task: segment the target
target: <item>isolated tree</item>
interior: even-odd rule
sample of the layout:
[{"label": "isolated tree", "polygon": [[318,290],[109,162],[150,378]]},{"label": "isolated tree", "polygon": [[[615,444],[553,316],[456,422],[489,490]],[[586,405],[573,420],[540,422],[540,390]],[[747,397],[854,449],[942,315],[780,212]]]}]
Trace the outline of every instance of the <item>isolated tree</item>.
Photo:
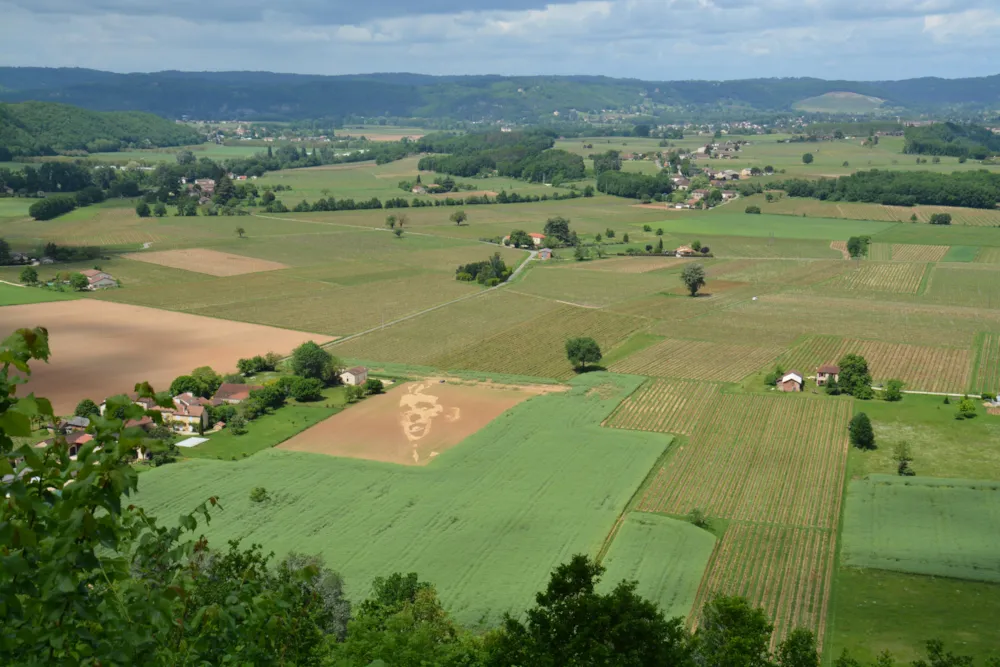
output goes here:
[{"label": "isolated tree", "polygon": [[390,229],[394,229],[397,223],[397,219],[395,215],[390,215],[386,217],[385,225]]},{"label": "isolated tree", "polygon": [[245,229],[241,226],[236,228],[236,234],[237,232],[239,238],[243,238],[245,235]]},{"label": "isolated tree", "polygon": [[451,214],[449,219],[457,225],[463,224],[468,218],[468,217],[464,210],[458,210]]},{"label": "isolated tree", "polygon": [[547,219],[543,232],[548,237],[553,238],[561,244],[572,245],[572,237],[570,229],[570,220],[560,216]]},{"label": "isolated tree", "polygon": [[76,291],[84,291],[88,289],[89,283],[87,277],[80,273],[72,273],[69,279],[69,283],[72,289]]},{"label": "isolated tree", "polygon": [[968,398],[964,398],[959,402],[958,409],[958,417],[968,419],[976,416],[976,405],[974,401]]},{"label": "isolated tree", "polygon": [[141,201],[136,207],[135,211],[138,216],[143,218],[150,217],[151,213],[150,207],[145,201]]},{"label": "isolated tree", "polygon": [[374,378],[369,378],[364,385],[364,390],[367,395],[376,395],[384,393],[384,385],[381,380]]},{"label": "isolated tree", "polygon": [[595,364],[600,361],[602,357],[602,353],[598,344],[593,338],[587,337],[570,338],[566,341],[565,346],[567,357],[572,364],[580,371],[586,370],[587,364]]},{"label": "isolated tree", "polygon": [[704,286],[706,282],[704,269],[701,264],[688,264],[683,269],[681,275],[681,280],[684,284],[692,297],[696,296],[697,292]]},{"label": "isolated tree", "polygon": [[852,354],[847,354],[839,362],[840,371],[838,383],[842,391],[857,398],[866,399],[871,398],[873,394],[871,389],[872,379],[866,359],[862,355]]},{"label": "isolated tree", "polygon": [[855,446],[861,449],[875,449],[875,434],[870,420],[866,413],[861,412],[855,415],[851,420],[849,426],[849,435],[851,443]]},{"label": "isolated tree", "polygon": [[544,592],[537,593],[535,606],[527,611],[523,621],[508,614],[488,647],[489,656],[485,664],[497,667],[515,665],[593,665],[642,667],[691,665],[690,642],[681,618],[667,620],[657,606],[635,593],[636,582],[621,581],[607,594],[597,593],[597,585],[605,569],[585,556],[576,554],[569,563],[556,567]]},{"label": "isolated tree", "polygon": [[846,247],[851,258],[858,258],[867,256],[870,242],[870,236],[851,236],[847,242]]},{"label": "isolated tree", "polygon": [[904,440],[896,444],[893,449],[893,460],[896,461],[898,475],[903,476],[914,476],[915,472],[911,469],[910,464],[913,460],[912,453],[909,443]]},{"label": "isolated tree", "polygon": [[916,214],[915,213],[910,215],[910,222],[916,223],[917,221],[918,223],[918,218]]},{"label": "isolated tree", "polygon": [[950,225],[952,221],[952,216],[948,213],[936,213],[931,215],[929,220],[930,224],[937,225]]},{"label": "isolated tree", "polygon": [[397,216],[397,224],[400,229],[404,228],[404,227],[408,221],[408,216],[404,213],[402,213]]},{"label": "isolated tree", "polygon": [[902,392],[903,382],[897,379],[891,379],[886,381],[883,393],[884,400],[891,402],[900,401],[903,396]]},{"label": "isolated tree", "polygon": [[38,282],[38,274],[36,269],[32,266],[26,266],[21,270],[19,277],[20,282],[24,284],[33,285]]},{"label": "isolated tree", "polygon": [[757,214],[757,215],[761,214],[761,210],[759,206],[754,205],[750,205],[745,208],[745,214]]},{"label": "isolated tree", "polygon": [[519,248],[531,248],[534,244],[530,235],[523,230],[513,230],[510,235],[508,241],[511,246]]},{"label": "isolated tree", "polygon": [[769,192],[765,194],[765,198],[768,203],[772,203],[774,200],[774,194]]},{"label": "isolated tree", "polygon": [[629,243],[629,235],[628,233],[624,233],[622,239],[623,243]]},{"label": "isolated tree", "polygon": [[773,627],[763,609],[752,607],[747,600],[739,597],[717,596],[705,605],[695,637],[698,663],[715,667],[772,667],[769,648]]},{"label": "isolated tree", "polygon": [[402,227],[398,227],[393,230],[394,235],[398,238],[401,238],[404,232],[403,228]]},{"label": "isolated tree", "polygon": [[80,401],[77,405],[74,411],[74,415],[80,417],[89,417],[100,414],[99,408],[95,402],[88,398]]},{"label": "isolated tree", "polygon": [[802,157],[802,162],[807,165],[813,163],[814,159],[814,156],[810,153],[805,153]]},{"label": "isolated tree", "polygon": [[340,365],[338,360],[327,351],[312,341],[308,341],[296,348],[293,352],[291,360],[291,369],[295,375],[308,378],[315,378],[327,383],[333,382],[339,372]]},{"label": "isolated tree", "polygon": [[165,203],[161,201],[157,201],[153,207],[152,212],[155,217],[164,217],[167,213],[167,209]]}]

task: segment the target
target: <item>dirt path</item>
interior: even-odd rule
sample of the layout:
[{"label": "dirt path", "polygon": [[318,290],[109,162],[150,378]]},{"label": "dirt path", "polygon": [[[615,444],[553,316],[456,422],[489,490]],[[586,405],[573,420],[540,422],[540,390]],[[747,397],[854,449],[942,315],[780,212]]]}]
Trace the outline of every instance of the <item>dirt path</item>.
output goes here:
[{"label": "dirt path", "polygon": [[3,280],[0,280],[0,284],[1,283],[17,287],[25,287],[25,285],[18,284]]}]

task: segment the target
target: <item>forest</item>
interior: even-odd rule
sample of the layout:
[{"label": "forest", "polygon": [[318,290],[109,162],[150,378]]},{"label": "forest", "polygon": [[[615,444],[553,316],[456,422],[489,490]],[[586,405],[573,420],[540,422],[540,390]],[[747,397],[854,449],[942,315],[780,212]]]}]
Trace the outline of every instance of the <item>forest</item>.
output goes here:
[{"label": "forest", "polygon": [[418,164],[419,169],[466,177],[471,177],[493,173],[534,182],[547,182],[555,184],[565,181],[583,178],[586,172],[582,157],[559,149],[553,149],[554,139],[550,133],[538,130],[523,132],[488,132],[456,136],[439,133],[425,136],[417,144],[421,152],[436,153],[422,158]]},{"label": "forest", "polygon": [[904,152],[912,154],[938,155],[981,160],[1000,154],[1000,135],[996,134],[986,127],[972,124],[959,124],[951,122],[947,122],[907,128],[904,133],[905,141]]},{"label": "forest", "polygon": [[[903,172],[873,169],[835,178],[821,178],[817,180],[794,179],[770,182],[769,188],[780,189],[794,197],[808,197],[822,200],[876,203],[901,206],[926,205],[956,206],[985,209],[995,209],[1000,198],[1000,175],[983,170],[960,172],[949,174],[924,171]],[[752,194],[760,189],[751,185],[739,188],[745,194]]]},{"label": "forest", "polygon": [[135,112],[97,112],[64,104],[37,101],[17,104],[0,104],[0,162],[24,156],[52,155],[69,152],[114,152],[126,147],[145,148],[196,144],[205,140],[196,130],[149,113]]}]

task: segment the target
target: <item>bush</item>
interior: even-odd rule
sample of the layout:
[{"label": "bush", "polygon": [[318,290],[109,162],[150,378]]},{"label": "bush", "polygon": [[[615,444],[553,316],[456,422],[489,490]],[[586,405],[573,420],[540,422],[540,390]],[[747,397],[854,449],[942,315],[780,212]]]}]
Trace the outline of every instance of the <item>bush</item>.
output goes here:
[{"label": "bush", "polygon": [[707,529],[711,526],[708,518],[700,508],[693,508],[688,516],[688,521],[697,527]]},{"label": "bush", "polygon": [[77,207],[77,201],[75,197],[71,195],[53,195],[33,203],[29,208],[29,215],[36,220],[49,220],[73,210]]},{"label": "bush", "polygon": [[364,390],[367,395],[376,395],[384,393],[384,386],[382,381],[374,378],[369,378],[364,385]]},{"label": "bush", "polygon": [[897,379],[887,380],[883,393],[884,400],[891,402],[900,401],[902,398],[902,394],[901,390],[903,386],[903,382]]},{"label": "bush", "polygon": [[265,487],[254,487],[251,491],[249,497],[252,502],[259,503],[264,502],[270,499],[269,495]]},{"label": "bush", "polygon": [[950,225],[952,221],[952,216],[947,213],[936,213],[931,215],[929,220],[930,224],[937,225]]},{"label": "bush", "polygon": [[867,414],[862,412],[855,415],[851,420],[849,426],[849,430],[850,440],[853,445],[861,449],[875,449],[875,437],[871,422]]},{"label": "bush", "polygon": [[958,414],[963,418],[969,419],[976,416],[976,407],[975,402],[968,398],[964,398],[959,404],[958,409]]},{"label": "bush", "polygon": [[761,214],[761,210],[759,206],[754,205],[750,205],[745,208],[745,214]]},{"label": "bush", "polygon": [[228,423],[228,426],[231,432],[235,435],[242,435],[247,433],[247,420],[245,416],[239,412],[235,412]]},{"label": "bush", "polygon": [[323,382],[315,378],[295,378],[289,388],[291,396],[296,400],[300,402],[305,402],[321,400],[323,398],[322,391],[324,386]]}]

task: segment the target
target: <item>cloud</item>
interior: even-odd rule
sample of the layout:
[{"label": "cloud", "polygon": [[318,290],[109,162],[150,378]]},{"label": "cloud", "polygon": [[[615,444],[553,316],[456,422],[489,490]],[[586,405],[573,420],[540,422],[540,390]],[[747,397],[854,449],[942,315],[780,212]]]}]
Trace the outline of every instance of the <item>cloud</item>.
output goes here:
[{"label": "cloud", "polygon": [[659,80],[800,76],[869,80],[926,76],[975,76],[995,73],[983,49],[995,48],[1000,15],[994,0],[487,0],[449,0],[354,2],[319,0],[213,0],[172,0],[0,0],[0,63],[27,65],[69,65],[121,71],[249,69],[324,74],[409,70],[433,74],[592,74]]}]

